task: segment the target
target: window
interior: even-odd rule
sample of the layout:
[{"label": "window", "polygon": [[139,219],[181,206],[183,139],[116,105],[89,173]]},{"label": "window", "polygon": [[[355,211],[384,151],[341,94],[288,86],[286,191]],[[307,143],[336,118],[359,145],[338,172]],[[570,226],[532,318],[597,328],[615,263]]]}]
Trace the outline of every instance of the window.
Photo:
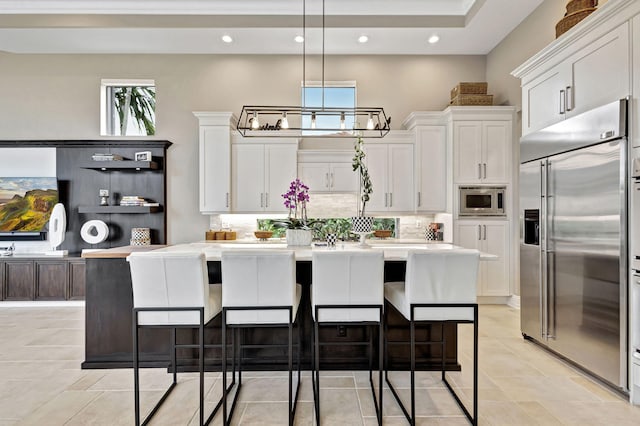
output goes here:
[{"label": "window", "polygon": [[[330,82],[325,81],[324,88],[324,107],[329,108],[345,108],[347,111],[356,107],[356,81],[338,82],[334,81]],[[309,108],[316,108],[320,109],[323,105],[323,88],[321,82],[307,82],[303,89],[302,97],[303,95],[302,106]],[[339,116],[326,116],[318,115],[316,118],[316,129],[341,129],[341,121]],[[344,128],[348,130],[354,128],[354,116],[346,114],[345,119]],[[306,115],[302,117],[303,127],[307,128],[311,127],[311,115]]]},{"label": "window", "polygon": [[156,94],[155,82],[151,80],[111,80],[103,79],[101,83],[101,135],[110,136],[146,136],[155,134],[155,116]]}]

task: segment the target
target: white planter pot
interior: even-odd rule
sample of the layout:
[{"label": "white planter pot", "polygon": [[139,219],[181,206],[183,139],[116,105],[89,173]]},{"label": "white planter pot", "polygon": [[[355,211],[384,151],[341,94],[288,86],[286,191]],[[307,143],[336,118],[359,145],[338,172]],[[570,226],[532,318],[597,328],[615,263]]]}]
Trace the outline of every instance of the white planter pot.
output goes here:
[{"label": "white planter pot", "polygon": [[286,229],[286,239],[287,245],[294,246],[308,246],[311,244],[313,235],[311,230],[293,229]]},{"label": "white planter pot", "polygon": [[357,216],[351,218],[352,222],[352,231],[355,233],[368,233],[372,232],[373,224],[373,217],[365,217]]}]

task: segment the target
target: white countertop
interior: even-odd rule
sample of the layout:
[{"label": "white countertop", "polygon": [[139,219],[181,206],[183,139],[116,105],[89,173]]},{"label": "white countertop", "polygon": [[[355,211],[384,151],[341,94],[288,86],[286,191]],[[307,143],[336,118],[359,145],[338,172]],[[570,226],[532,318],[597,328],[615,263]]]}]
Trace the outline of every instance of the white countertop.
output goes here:
[{"label": "white countertop", "polygon": [[[367,246],[363,247],[354,242],[338,242],[335,247],[317,246],[288,246],[284,240],[270,240],[266,241],[250,240],[220,241],[209,241],[174,245],[159,249],[160,251],[181,252],[195,252],[199,251],[204,252],[208,261],[217,261],[221,259],[222,252],[226,250],[260,249],[279,250],[293,250],[297,261],[310,261],[312,257],[312,251],[365,250],[383,250],[385,259],[391,261],[396,260],[400,261],[406,260],[409,250],[448,250],[462,248],[449,243],[435,242],[428,242],[424,240],[388,239],[385,240],[369,240]],[[481,252],[479,260],[497,260],[497,256]]]}]

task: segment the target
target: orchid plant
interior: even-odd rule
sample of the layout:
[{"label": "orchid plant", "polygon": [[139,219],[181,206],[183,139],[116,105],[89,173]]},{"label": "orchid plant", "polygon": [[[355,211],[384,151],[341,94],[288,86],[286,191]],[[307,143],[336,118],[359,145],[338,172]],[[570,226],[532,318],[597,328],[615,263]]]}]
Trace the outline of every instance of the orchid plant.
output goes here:
[{"label": "orchid plant", "polygon": [[280,226],[285,226],[289,229],[307,229],[310,224],[307,218],[307,208],[306,206],[310,199],[309,194],[309,187],[303,183],[300,179],[297,178],[290,183],[289,191],[281,195],[284,199],[284,205],[289,211],[288,219],[279,221]]}]

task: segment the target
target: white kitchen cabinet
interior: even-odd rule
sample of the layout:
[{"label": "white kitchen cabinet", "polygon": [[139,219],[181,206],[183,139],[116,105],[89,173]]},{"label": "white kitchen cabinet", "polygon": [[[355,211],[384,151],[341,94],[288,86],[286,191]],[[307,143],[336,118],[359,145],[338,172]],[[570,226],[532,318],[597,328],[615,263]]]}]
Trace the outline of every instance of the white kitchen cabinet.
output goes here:
[{"label": "white kitchen cabinet", "polygon": [[297,143],[251,143],[244,141],[232,144],[232,211],[238,213],[264,212],[279,213],[286,213],[281,195],[287,191],[291,181],[296,178],[297,168]]},{"label": "white kitchen cabinet", "polygon": [[512,122],[508,120],[484,121],[463,121],[453,121],[454,179],[454,183],[501,183],[505,184],[511,182],[510,170],[512,131]]},{"label": "white kitchen cabinet", "polygon": [[447,194],[447,181],[446,126],[433,126],[416,126],[415,160],[416,206],[416,212],[446,212]]},{"label": "white kitchen cabinet", "polygon": [[231,180],[231,123],[235,121],[231,113],[221,112],[193,112],[199,121],[199,211],[204,214],[227,213],[231,210],[230,196]]},{"label": "white kitchen cabinet", "polygon": [[522,115],[523,135],[543,128],[575,115],[628,96],[630,92],[629,59],[629,24],[625,23],[587,44],[552,67],[538,70],[522,79]]},{"label": "white kitchen cabinet", "polygon": [[480,262],[478,274],[478,296],[510,296],[509,273],[510,258],[509,239],[509,221],[483,220],[460,220],[456,222],[454,240],[454,244],[467,248],[476,249],[480,251],[498,256],[497,260],[489,260]]},{"label": "white kitchen cabinet", "polygon": [[366,212],[408,212],[413,210],[414,206],[413,194],[414,190],[413,171],[414,153],[413,144],[405,143],[390,144],[380,143],[365,143],[365,160],[372,182],[373,190],[366,208]]},{"label": "white kitchen cabinet", "polygon": [[[633,61],[632,67],[633,85],[632,92],[633,96],[631,104],[631,110],[629,128],[630,135],[633,147],[637,148],[640,147],[640,113],[638,113],[640,106],[639,98],[640,100],[640,17],[640,13],[632,21],[632,28],[633,34],[632,38],[633,42],[633,51],[632,55]],[[640,380],[638,383],[638,387],[640,387]],[[640,365],[640,358],[638,362]]]},{"label": "white kitchen cabinet", "polygon": [[315,193],[331,193],[335,192],[346,193],[353,193],[357,192],[359,183],[357,173],[353,171],[352,160],[354,154],[354,150],[300,150],[298,153],[298,177],[310,188],[310,192]]}]

